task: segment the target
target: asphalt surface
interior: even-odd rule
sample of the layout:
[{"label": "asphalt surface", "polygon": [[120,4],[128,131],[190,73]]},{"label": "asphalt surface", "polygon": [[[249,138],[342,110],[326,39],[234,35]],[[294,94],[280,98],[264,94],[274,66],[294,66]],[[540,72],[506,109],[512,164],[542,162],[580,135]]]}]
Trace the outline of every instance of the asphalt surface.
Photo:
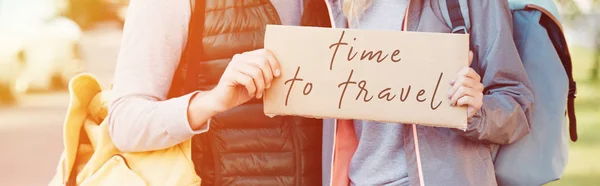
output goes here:
[{"label": "asphalt surface", "polygon": [[[62,140],[62,126],[68,103],[68,94],[65,90],[61,92],[48,92],[24,95],[19,104],[11,106],[0,106],[0,186],[31,186],[46,185],[55,173],[58,160],[63,149]],[[96,75],[106,86],[111,81],[119,46],[121,31],[116,24],[104,23],[86,32],[82,41],[83,53],[86,63],[86,71]]]}]

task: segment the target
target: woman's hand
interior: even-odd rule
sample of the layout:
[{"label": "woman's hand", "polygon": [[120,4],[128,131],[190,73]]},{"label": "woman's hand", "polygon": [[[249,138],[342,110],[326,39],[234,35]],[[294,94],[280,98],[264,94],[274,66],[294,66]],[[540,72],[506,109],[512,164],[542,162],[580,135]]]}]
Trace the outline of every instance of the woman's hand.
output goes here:
[{"label": "woman's hand", "polygon": [[[450,106],[467,106],[468,118],[471,118],[482,107],[483,101],[483,93],[484,87],[481,81],[481,77],[473,69],[469,67],[466,67],[459,71],[456,78],[452,80],[450,84],[452,85],[449,92],[448,97],[450,100]],[[473,54],[470,50],[469,57],[469,66],[472,62],[473,58]]]},{"label": "woman's hand", "polygon": [[256,50],[234,55],[231,61],[224,72],[218,84],[211,92],[216,102],[216,111],[221,112],[242,104],[248,101],[254,97],[258,99],[262,98],[266,89],[270,88],[273,79],[280,76],[280,67],[278,62],[272,53],[264,48]]}]

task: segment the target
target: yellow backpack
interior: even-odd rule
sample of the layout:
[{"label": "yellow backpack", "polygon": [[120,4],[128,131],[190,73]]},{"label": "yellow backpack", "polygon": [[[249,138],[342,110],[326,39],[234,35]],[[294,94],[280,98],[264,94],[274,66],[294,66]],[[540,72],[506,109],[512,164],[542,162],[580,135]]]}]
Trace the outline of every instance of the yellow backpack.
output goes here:
[{"label": "yellow backpack", "polygon": [[200,178],[196,175],[193,163],[191,159],[191,140],[186,141],[178,145],[162,150],[134,153],[123,153],[116,148],[109,135],[108,123],[104,120],[108,113],[108,107],[111,92],[102,90],[101,85],[95,77],[89,74],[80,74],[72,79],[69,85],[70,101],[64,125],[64,150],[59,161],[56,174],[49,185],[53,186],[64,185],[93,186],[115,186],[119,185],[136,186],[177,186],[200,185]]}]

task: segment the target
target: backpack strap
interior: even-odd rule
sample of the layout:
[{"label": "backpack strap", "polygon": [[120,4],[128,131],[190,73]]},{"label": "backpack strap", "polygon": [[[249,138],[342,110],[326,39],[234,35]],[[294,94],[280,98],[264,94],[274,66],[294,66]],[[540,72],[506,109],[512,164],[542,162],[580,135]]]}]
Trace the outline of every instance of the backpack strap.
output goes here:
[{"label": "backpack strap", "polygon": [[448,26],[448,27],[452,28],[452,33],[469,33],[471,26],[470,20],[469,9],[467,0],[439,0],[440,9],[441,9],[442,16]]},{"label": "backpack strap", "polygon": [[576,82],[574,81],[572,69],[572,61],[566,40],[564,34],[563,28],[558,20],[552,13],[548,11],[543,7],[532,4],[525,5],[525,9],[540,11],[543,14],[539,22],[546,29],[551,40],[560,58],[565,71],[568,78],[569,85],[568,86],[569,88],[567,102],[567,113],[569,120],[569,129],[570,139],[574,142],[576,142],[578,138],[577,129],[577,124],[575,112],[574,101],[576,97],[577,91]]}]

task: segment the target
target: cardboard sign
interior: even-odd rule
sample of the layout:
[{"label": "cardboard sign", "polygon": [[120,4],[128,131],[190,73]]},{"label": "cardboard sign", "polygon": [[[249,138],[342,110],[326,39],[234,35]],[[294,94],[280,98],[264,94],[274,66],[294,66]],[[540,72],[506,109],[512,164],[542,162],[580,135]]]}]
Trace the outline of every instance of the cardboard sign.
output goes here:
[{"label": "cardboard sign", "polygon": [[462,68],[468,65],[469,37],[464,34],[423,33],[411,32],[343,29],[267,25],[264,47],[273,52],[281,65],[282,75],[274,80],[269,90],[264,95],[264,111],[266,115],[293,115],[317,118],[357,119],[452,128],[465,129],[467,124],[467,112],[465,107],[450,107],[448,94],[450,82]]}]

